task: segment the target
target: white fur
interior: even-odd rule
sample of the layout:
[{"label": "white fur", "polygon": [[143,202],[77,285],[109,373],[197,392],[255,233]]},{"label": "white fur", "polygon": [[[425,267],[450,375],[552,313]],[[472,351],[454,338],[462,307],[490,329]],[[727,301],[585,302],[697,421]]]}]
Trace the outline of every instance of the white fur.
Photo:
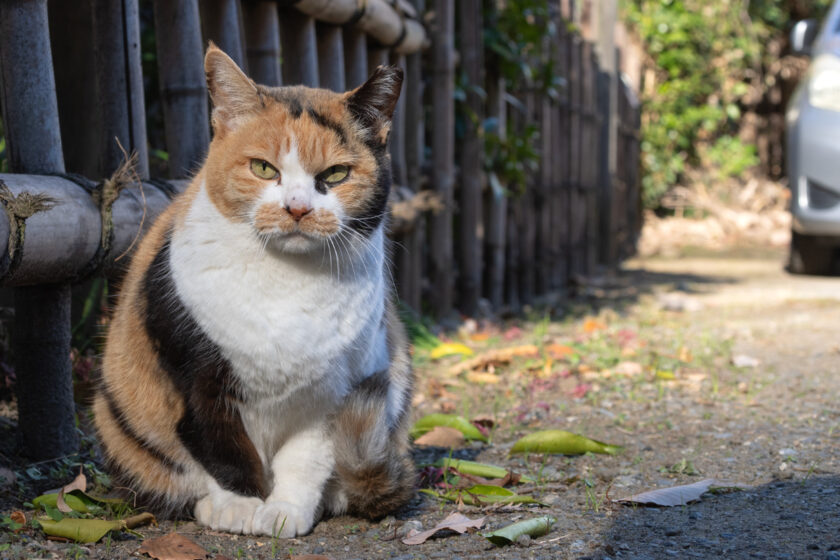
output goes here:
[{"label": "white fur", "polygon": [[[365,243],[355,236],[352,247],[339,252],[325,243],[299,255],[265,246],[251,225],[231,222],[214,206],[202,184],[182,226],[172,234],[170,264],[178,295],[209,338],[218,345],[229,362],[248,403],[239,410],[246,429],[266,467],[270,466],[275,482],[266,504],[253,502],[221,489],[209,476],[208,495],[197,503],[197,520],[212,527],[236,532],[272,534],[281,527],[273,522],[284,517],[283,537],[310,531],[323,487],[333,468],[331,445],[323,422],[355,384],[373,373],[387,368],[389,360],[383,319],[385,298],[383,227],[374,232]],[[271,196],[293,196],[300,183],[293,183],[289,190]]]}]

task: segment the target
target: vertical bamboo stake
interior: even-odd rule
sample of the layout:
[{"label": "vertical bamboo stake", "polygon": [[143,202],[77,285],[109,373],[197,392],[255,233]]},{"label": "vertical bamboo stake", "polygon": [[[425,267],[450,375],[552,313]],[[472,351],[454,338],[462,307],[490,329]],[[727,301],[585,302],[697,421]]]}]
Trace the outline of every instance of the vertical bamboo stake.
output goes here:
[{"label": "vertical bamboo stake", "polygon": [[246,55],[250,77],[258,83],[270,86],[278,86],[282,85],[280,65],[280,37],[277,2],[273,0],[255,0],[242,3],[243,26],[245,31]]},{"label": "vertical bamboo stake", "polygon": [[586,209],[586,274],[591,276],[596,273],[599,260],[599,241],[598,168],[600,158],[599,125],[599,114],[597,110],[597,59],[591,42],[585,42],[583,51],[584,79],[584,101],[586,109],[586,147],[589,156],[585,157],[586,179],[585,187]]},{"label": "vertical bamboo stake", "polygon": [[[508,212],[508,198],[504,188],[496,173],[491,173],[488,177],[488,185],[485,208],[485,249],[486,261],[484,286],[486,295],[494,309],[500,309],[504,303],[505,295],[505,263],[506,223]],[[495,133],[502,140],[506,137],[507,121],[506,117],[505,82],[499,71],[498,55],[488,50],[487,57],[487,115],[495,120]],[[490,3],[490,25],[494,23],[495,14],[493,10],[494,3]],[[494,131],[488,130],[488,134]]]},{"label": "vertical bamboo stake", "polygon": [[466,106],[468,112],[461,148],[459,202],[459,239],[457,257],[459,264],[459,309],[466,315],[476,315],[482,291],[482,256],[483,240],[482,219],[483,149],[481,135],[481,125],[484,111],[482,98],[478,90],[484,83],[483,60],[483,37],[482,0],[460,0],[459,5],[459,23],[458,30],[461,66],[468,83]]},{"label": "vertical bamboo stake", "polygon": [[342,93],[346,88],[344,51],[343,44],[342,30],[340,26],[317,22],[316,26],[317,44],[317,56],[319,64],[319,83],[321,87]]},{"label": "vertical bamboo stake", "polygon": [[[422,54],[419,52],[406,56],[406,72],[403,91],[405,122],[406,182],[413,193],[421,191],[425,144],[425,128],[424,124]],[[407,256],[405,267],[405,277],[401,279],[403,290],[403,301],[416,311],[420,310],[424,272],[423,268],[424,256],[425,217],[419,216],[415,225],[404,239]],[[416,0],[415,5],[419,13],[423,13],[425,8],[423,0]]]},{"label": "vertical bamboo stake", "polygon": [[247,63],[244,53],[243,35],[239,0],[200,0],[200,9],[202,29],[205,43],[212,41],[242,68],[246,73],[248,72]]},{"label": "vertical bamboo stake", "polygon": [[555,143],[556,156],[552,159],[556,163],[554,174],[559,186],[554,205],[553,220],[556,225],[556,244],[560,252],[554,274],[553,289],[565,289],[570,275],[571,251],[570,242],[571,236],[570,211],[569,213],[571,188],[570,161],[570,147],[571,143],[570,124],[570,97],[569,34],[565,27],[565,22],[561,13],[558,27],[558,37],[556,42],[558,70],[563,77],[567,79],[567,85],[560,91],[560,102],[557,109]]},{"label": "vertical bamboo stake", "polygon": [[345,77],[347,89],[353,89],[363,84],[366,80],[368,76],[367,63],[367,42],[366,35],[355,27],[345,27],[343,32],[345,63]]},{"label": "vertical bamboo stake", "polygon": [[[74,409],[70,357],[70,285],[63,284],[15,288],[14,293],[15,315],[12,345],[18,382],[18,430],[24,454],[36,460],[50,459],[73,453],[79,446],[74,424]],[[46,0],[8,0],[0,3],[0,88],[10,171],[20,173],[62,173],[64,168],[49,37]]]},{"label": "vertical bamboo stake", "polygon": [[[406,192],[408,183],[408,179],[406,163],[406,124],[405,101],[406,91],[408,84],[404,78],[401,94],[396,107],[389,136],[392,172],[392,176],[394,184],[393,188]],[[394,267],[394,274],[400,299],[404,301],[410,298],[413,285],[413,263],[408,242],[412,232],[408,231],[402,233],[396,238],[392,248]],[[405,73],[406,65],[405,57],[392,52],[391,64],[401,67]],[[415,229],[412,224],[411,229]]]},{"label": "vertical bamboo stake", "polygon": [[198,5],[196,0],[155,0],[154,5],[159,80],[164,113],[166,142],[169,158],[169,177],[174,178],[186,178],[200,166],[209,145],[209,123]]},{"label": "vertical bamboo stake", "polygon": [[96,63],[96,90],[102,116],[102,124],[99,172],[104,176],[110,175],[124,159],[124,154],[117,141],[130,153],[135,150],[138,154],[137,172],[142,179],[148,177],[148,160],[143,87],[141,64],[138,0],[92,0],[94,23],[94,56]]},{"label": "vertical bamboo stake", "polygon": [[283,64],[282,63],[283,81],[286,85],[305,85],[311,87],[319,87],[318,62],[318,51],[315,27],[315,20],[293,8],[285,8],[280,10],[280,17],[282,52]]},{"label": "vertical bamboo stake", "polygon": [[[519,210],[520,260],[519,270],[520,278],[520,301],[522,305],[533,304],[535,280],[535,256],[536,224],[534,202],[534,196],[537,189],[537,182],[540,177],[529,174],[525,192],[521,194],[517,201],[520,206]],[[525,114],[521,115],[521,125],[523,129],[534,122],[536,99],[534,84],[530,84],[522,99],[526,108]]]},{"label": "vertical bamboo stake", "polygon": [[570,275],[582,275],[584,266],[585,217],[586,209],[582,202],[582,192],[581,175],[583,152],[581,85],[581,57],[580,38],[572,34],[570,42],[569,62],[570,112],[570,164],[569,171],[571,185],[569,211],[571,254]]},{"label": "vertical bamboo stake", "polygon": [[432,184],[445,207],[430,218],[431,242],[430,267],[431,291],[431,307],[436,316],[443,317],[451,311],[453,302],[453,269],[452,220],[453,192],[455,179],[454,158],[454,37],[454,3],[448,0],[434,0],[434,18],[432,33],[432,104],[435,121],[432,131]]},{"label": "vertical bamboo stake", "polygon": [[537,240],[535,290],[537,295],[542,295],[549,292],[551,283],[551,272],[554,267],[556,252],[552,237],[552,209],[554,180],[552,174],[554,165],[553,158],[557,156],[552,151],[554,137],[553,106],[546,94],[539,100],[540,106],[540,164],[538,188],[535,194],[535,208],[537,215]]},{"label": "vertical bamboo stake", "polygon": [[384,47],[374,42],[370,42],[368,45],[367,71],[369,76],[378,66],[389,64],[389,52],[387,47]]}]

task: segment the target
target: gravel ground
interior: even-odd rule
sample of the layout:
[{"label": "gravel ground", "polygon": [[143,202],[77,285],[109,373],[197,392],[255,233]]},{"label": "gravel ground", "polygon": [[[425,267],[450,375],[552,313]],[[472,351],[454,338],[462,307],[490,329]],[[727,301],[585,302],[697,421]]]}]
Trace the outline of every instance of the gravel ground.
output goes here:
[{"label": "gravel ground", "polygon": [[[460,507],[471,518],[485,517],[490,530],[538,515],[550,515],[557,520],[548,535],[499,549],[477,534],[445,535],[411,547],[399,540],[411,528],[430,528],[458,507],[421,494],[395,516],[375,523],[344,517],[323,521],[306,537],[281,541],[217,534],[187,522],[162,521],[158,527],[139,529],[147,537],[175,531],[200,543],[214,558],[286,558],[309,553],[337,559],[528,558],[806,558],[840,560],[840,278],[790,277],[781,269],[782,255],[752,259],[721,258],[631,261],[616,280],[586,287],[586,300],[555,314],[556,320],[544,320],[541,311],[530,321],[507,324],[497,332],[481,328],[464,339],[480,354],[491,348],[535,343],[571,345],[580,350],[580,361],[545,364],[521,359],[490,372],[497,379],[452,377],[445,372],[458,358],[435,364],[418,352],[419,395],[416,401],[417,414],[444,411],[469,416],[492,415],[497,423],[490,445],[472,443],[453,455],[501,465],[536,478],[537,482],[514,489],[538,498],[548,506]],[[85,546],[47,541],[36,531],[0,534],[0,558],[125,558],[138,555],[140,540],[133,537]],[[519,436],[544,428],[562,428],[626,448],[618,455],[508,457],[508,449]],[[656,488],[696,482],[705,477],[749,487],[742,490],[704,495],[702,501],[674,508],[630,507],[611,500]],[[20,506],[20,494],[7,487],[0,508],[4,516]],[[428,448],[415,452],[419,465],[448,454],[447,450]],[[11,436],[12,423],[0,422],[4,439]],[[10,465],[23,477],[26,464]]]}]

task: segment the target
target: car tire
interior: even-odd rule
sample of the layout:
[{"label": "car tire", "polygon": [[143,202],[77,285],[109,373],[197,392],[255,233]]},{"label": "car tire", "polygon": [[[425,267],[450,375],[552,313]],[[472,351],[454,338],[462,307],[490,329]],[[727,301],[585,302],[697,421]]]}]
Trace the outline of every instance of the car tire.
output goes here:
[{"label": "car tire", "polygon": [[835,247],[827,243],[817,236],[802,234],[792,231],[789,259],[787,269],[791,274],[824,275],[829,275],[836,271]]}]

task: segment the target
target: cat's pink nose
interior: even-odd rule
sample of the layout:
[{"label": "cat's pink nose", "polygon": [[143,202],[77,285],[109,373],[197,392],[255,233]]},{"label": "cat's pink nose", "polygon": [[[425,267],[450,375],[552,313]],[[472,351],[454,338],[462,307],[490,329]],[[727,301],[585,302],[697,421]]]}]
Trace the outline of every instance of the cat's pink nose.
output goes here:
[{"label": "cat's pink nose", "polygon": [[296,221],[301,221],[302,217],[311,212],[312,208],[307,206],[301,205],[296,205],[294,206],[286,206],[286,209],[289,213]]}]

